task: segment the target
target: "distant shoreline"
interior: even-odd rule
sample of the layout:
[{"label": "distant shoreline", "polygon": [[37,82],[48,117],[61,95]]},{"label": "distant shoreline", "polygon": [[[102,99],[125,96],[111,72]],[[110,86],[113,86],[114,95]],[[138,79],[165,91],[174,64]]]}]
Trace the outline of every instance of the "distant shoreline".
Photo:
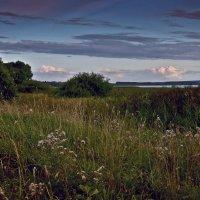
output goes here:
[{"label": "distant shoreline", "polygon": [[117,82],[114,84],[112,85],[115,87],[153,87],[157,88],[164,87],[182,87],[180,88],[185,87],[198,87],[200,85],[200,81],[170,81],[166,82]]}]

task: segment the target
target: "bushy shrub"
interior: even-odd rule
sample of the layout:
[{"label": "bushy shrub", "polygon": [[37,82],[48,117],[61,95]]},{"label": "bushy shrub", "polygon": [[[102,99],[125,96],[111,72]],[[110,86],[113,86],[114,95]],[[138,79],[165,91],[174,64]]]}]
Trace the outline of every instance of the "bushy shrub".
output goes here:
[{"label": "bushy shrub", "polygon": [[0,99],[3,100],[8,100],[13,98],[14,96],[15,98],[16,92],[16,88],[14,82],[11,77],[9,73],[2,65],[1,59],[0,61]]},{"label": "bushy shrub", "polygon": [[60,94],[61,96],[74,97],[80,97],[99,96],[105,96],[111,91],[112,87],[107,78],[106,80],[102,75],[93,73],[78,73],[80,74],[76,75],[68,81],[63,84],[60,88]]},{"label": "bushy shrub", "polygon": [[21,61],[19,61],[15,62],[3,63],[4,67],[9,71],[10,75],[13,79],[15,83],[15,84],[19,85],[17,84],[22,84],[23,82],[24,81],[31,80],[31,79],[33,75],[31,71],[31,67],[27,64],[25,64],[25,63]]},{"label": "bushy shrub", "polygon": [[41,92],[48,93],[50,90],[50,86],[47,84],[39,81],[33,80],[27,80],[29,81],[24,81],[22,84],[18,85],[18,92],[25,93]]}]

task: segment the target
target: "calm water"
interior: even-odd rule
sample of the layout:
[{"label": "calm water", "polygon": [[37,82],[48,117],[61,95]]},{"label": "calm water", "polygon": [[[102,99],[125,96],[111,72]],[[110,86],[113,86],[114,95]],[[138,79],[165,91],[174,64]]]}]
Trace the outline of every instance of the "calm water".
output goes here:
[{"label": "calm water", "polygon": [[198,85],[174,85],[176,86],[172,85],[153,85],[147,86],[149,85],[144,86],[142,85],[143,86],[139,85],[135,86],[137,85],[119,85],[114,87],[133,87],[148,88],[172,88],[173,87],[178,88],[193,87],[198,87]]}]

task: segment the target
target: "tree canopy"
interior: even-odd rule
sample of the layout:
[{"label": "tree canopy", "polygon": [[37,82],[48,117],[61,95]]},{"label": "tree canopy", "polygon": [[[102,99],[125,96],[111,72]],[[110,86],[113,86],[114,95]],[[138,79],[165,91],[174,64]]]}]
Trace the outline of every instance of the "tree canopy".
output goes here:
[{"label": "tree canopy", "polygon": [[60,88],[60,93],[62,96],[73,97],[80,97],[99,96],[104,96],[108,94],[112,88],[112,86],[109,82],[109,80],[104,78],[101,74],[89,73],[78,73],[80,74],[76,75],[72,78],[63,84]]},{"label": "tree canopy", "polygon": [[9,73],[3,65],[3,63],[0,58],[0,99],[7,100],[12,99],[16,94],[16,90],[13,80],[10,75]]},{"label": "tree canopy", "polygon": [[20,84],[24,81],[30,80],[31,79],[33,75],[31,71],[31,67],[27,64],[23,63],[25,62],[18,61],[17,62],[13,62],[5,63],[3,64],[8,71],[9,71],[10,75],[13,79],[16,85]]}]

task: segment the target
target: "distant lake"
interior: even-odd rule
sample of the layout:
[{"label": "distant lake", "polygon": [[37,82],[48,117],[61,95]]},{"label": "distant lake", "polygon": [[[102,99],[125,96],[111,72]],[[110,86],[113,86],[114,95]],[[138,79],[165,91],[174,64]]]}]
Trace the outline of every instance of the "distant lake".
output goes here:
[{"label": "distant lake", "polygon": [[173,88],[171,87],[179,88],[192,87],[196,88],[194,87],[198,87],[198,85],[115,85],[115,87],[132,87],[147,88]]}]

